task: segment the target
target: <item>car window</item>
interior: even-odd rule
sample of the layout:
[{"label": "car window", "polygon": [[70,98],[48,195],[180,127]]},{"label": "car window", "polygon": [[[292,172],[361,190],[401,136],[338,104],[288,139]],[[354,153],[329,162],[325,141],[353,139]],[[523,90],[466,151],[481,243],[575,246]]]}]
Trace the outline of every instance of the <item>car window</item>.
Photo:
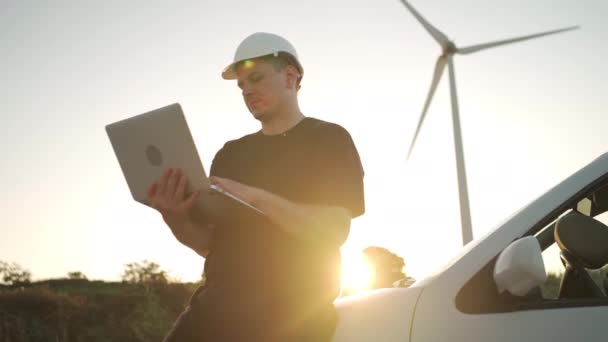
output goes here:
[{"label": "car window", "polygon": [[[542,249],[542,257],[548,277],[543,284],[530,290],[528,294],[521,296],[513,295],[507,292],[499,292],[494,278],[494,268],[497,257],[486,264],[472,277],[465,283],[456,296],[456,305],[460,312],[470,314],[480,314],[496,312],[509,312],[523,310],[538,310],[571,307],[608,306],[608,264],[598,270],[587,270],[592,282],[586,277],[579,277],[575,270],[571,268],[566,277],[566,282],[562,284],[566,270],[561,259],[561,252],[554,239],[555,225],[562,216],[575,212],[587,216],[595,215],[594,219],[608,226],[608,174],[588,189],[588,194],[582,194],[564,203],[554,212],[539,222],[543,227],[536,226],[531,228],[528,234],[534,234]],[[569,263],[573,262],[573,256],[569,255]],[[563,293],[560,299],[560,289]]]},{"label": "car window", "polygon": [[[562,263],[560,257],[560,251],[557,245],[555,243],[542,252],[543,259],[548,277],[544,284],[541,287],[541,291],[543,299],[559,299],[559,289],[564,274],[565,268]],[[605,267],[595,270],[587,270],[593,280],[600,289],[606,294],[608,290],[608,281],[607,277],[608,271],[608,266],[603,266]]]},{"label": "car window", "polygon": [[[548,277],[546,282],[541,287],[541,292],[544,299],[559,299],[559,288],[564,274],[565,268],[560,258],[560,251],[556,243],[554,243],[542,252],[543,260]],[[605,294],[607,293],[608,281],[607,277],[608,271],[608,265],[600,269],[596,270],[587,270],[593,280],[596,284]],[[589,210],[590,201],[584,198],[577,206],[577,210],[584,214],[588,214],[590,209]],[[593,218],[595,219],[607,225],[608,225],[608,211]]]},{"label": "car window", "polygon": [[598,220],[599,221],[608,226],[608,212],[606,212],[594,217],[594,219]]},{"label": "car window", "polygon": [[544,299],[558,299],[560,285],[565,269],[560,258],[560,251],[556,243],[553,243],[549,248],[545,249],[542,253],[543,260],[548,277],[544,284],[541,287],[541,292]]},{"label": "car window", "polygon": [[[604,292],[604,294],[608,295],[608,265],[607,265],[597,270],[589,271],[592,278]],[[593,218],[597,220],[608,226],[608,212],[605,212]]]}]

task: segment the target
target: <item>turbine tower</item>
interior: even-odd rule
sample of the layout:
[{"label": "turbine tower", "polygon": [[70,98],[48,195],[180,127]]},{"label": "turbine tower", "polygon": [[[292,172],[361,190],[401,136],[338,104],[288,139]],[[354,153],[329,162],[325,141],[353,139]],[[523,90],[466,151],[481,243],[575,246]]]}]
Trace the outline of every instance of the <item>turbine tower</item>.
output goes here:
[{"label": "turbine tower", "polygon": [[409,149],[407,158],[409,159],[429,106],[447,63],[449,74],[454,140],[459,194],[461,222],[463,243],[464,246],[473,239],[465,168],[463,152],[458,103],[453,58],[454,54],[470,54],[487,49],[513,43],[572,30],[579,28],[578,26],[569,27],[508,39],[459,48],[453,42],[448,39],[446,35],[433,26],[425,19],[405,0],[400,0],[441,47],[442,53],[437,60],[430,88]]}]

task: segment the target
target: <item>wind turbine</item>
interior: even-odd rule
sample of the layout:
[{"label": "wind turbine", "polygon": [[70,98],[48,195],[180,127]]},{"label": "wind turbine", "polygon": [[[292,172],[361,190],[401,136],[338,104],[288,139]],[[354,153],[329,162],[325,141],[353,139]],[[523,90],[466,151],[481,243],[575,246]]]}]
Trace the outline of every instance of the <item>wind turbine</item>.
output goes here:
[{"label": "wind turbine", "polygon": [[413,15],[423,26],[441,47],[442,53],[437,60],[429,92],[425,103],[413,138],[408,153],[408,159],[409,159],[429,106],[447,63],[449,72],[453,127],[454,141],[457,171],[463,244],[464,245],[471,241],[473,237],[471,223],[467,184],[463,152],[458,103],[456,88],[453,58],[454,54],[469,54],[491,48],[572,30],[579,28],[575,26],[524,36],[459,48],[443,33],[432,25],[425,19],[405,0],[400,0]]}]

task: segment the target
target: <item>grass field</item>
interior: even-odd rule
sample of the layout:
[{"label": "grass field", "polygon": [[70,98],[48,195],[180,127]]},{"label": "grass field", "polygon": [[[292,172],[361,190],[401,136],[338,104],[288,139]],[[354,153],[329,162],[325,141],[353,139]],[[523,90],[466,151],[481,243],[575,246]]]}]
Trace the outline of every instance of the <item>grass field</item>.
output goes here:
[{"label": "grass field", "polygon": [[168,283],[162,282],[150,284],[134,284],[113,282],[91,281],[83,279],[61,279],[34,283],[24,286],[0,287],[0,342],[8,342],[51,341],[55,342],[80,341],[160,341],[184,306],[196,288],[197,284]]}]

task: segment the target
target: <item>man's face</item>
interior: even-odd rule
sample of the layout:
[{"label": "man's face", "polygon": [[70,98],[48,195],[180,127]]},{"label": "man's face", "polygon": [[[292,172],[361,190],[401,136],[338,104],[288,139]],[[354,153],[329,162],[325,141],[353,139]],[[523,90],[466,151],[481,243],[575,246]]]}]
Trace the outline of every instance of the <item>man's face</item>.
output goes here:
[{"label": "man's face", "polygon": [[246,60],[237,67],[237,73],[238,85],[241,90],[246,106],[256,119],[261,121],[265,121],[275,115],[288,93],[287,68],[281,71],[277,71],[272,63],[262,59]]}]

